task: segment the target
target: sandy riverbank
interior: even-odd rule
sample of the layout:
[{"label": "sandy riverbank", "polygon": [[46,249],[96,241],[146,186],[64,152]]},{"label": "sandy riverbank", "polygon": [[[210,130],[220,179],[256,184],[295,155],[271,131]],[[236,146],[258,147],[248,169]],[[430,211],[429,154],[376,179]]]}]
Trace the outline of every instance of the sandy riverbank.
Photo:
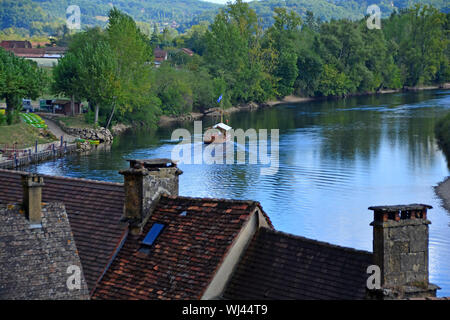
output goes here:
[{"label": "sandy riverbank", "polygon": [[440,183],[435,187],[435,191],[437,195],[441,198],[443,203],[443,207],[448,211],[450,212],[450,177],[447,177],[444,181]]},{"label": "sandy riverbank", "polygon": [[[302,97],[291,95],[279,100],[273,100],[263,103],[259,103],[251,102],[231,107],[223,110],[223,115],[228,115],[236,112],[257,110],[257,109],[265,107],[272,107],[280,104],[289,103],[298,103],[310,101],[317,99],[312,97]],[[186,115],[177,116],[176,117],[162,115],[157,125],[161,127],[173,125],[175,123],[198,120],[204,117],[220,117],[222,111],[218,108],[210,108],[201,113],[192,112]]]},{"label": "sandy riverbank", "polygon": [[298,103],[311,101],[316,99],[318,98],[310,97],[303,97],[291,95],[289,96],[287,96],[280,100],[274,100],[266,102],[267,105],[270,106],[274,106],[279,104],[290,103]]}]

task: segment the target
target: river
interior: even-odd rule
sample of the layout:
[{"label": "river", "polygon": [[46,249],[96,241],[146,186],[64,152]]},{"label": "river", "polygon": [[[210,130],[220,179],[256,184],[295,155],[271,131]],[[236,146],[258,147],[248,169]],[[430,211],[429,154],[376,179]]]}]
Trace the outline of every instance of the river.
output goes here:
[{"label": "river", "polygon": [[[294,104],[287,104],[255,111],[236,113],[226,117],[233,128],[279,129],[279,169],[277,175],[261,175],[259,165],[207,165],[179,164],[184,173],[180,178],[180,194],[186,196],[247,199],[258,200],[270,217],[276,229],[287,232],[343,246],[372,251],[372,212],[366,208],[373,205],[424,203],[434,207],[429,213],[430,225],[430,281],[440,286],[439,296],[450,296],[450,214],[442,208],[440,201],[432,188],[449,175],[449,167],[443,154],[437,147],[434,130],[437,119],[450,110],[450,90],[434,90],[429,91],[353,97],[339,100],[320,100]],[[172,128],[162,128],[155,131],[129,132],[117,138],[109,151],[96,152],[87,156],[75,155],[30,167],[32,171],[47,174],[121,182],[123,177],[117,172],[127,166],[126,159],[170,157],[174,144],[171,140]],[[193,130],[193,123],[185,123],[182,127]],[[213,119],[204,120],[204,126],[212,125]]]}]

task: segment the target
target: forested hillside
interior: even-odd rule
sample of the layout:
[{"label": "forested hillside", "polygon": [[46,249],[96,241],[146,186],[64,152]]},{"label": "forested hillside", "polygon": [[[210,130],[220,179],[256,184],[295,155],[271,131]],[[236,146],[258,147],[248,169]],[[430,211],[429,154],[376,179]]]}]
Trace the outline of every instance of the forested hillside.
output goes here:
[{"label": "forested hillside", "polygon": [[444,12],[449,12],[450,8],[449,1],[445,0],[355,0],[263,0],[259,1],[254,1],[250,3],[250,7],[255,10],[258,15],[262,20],[263,29],[269,27],[273,22],[273,9],[277,7],[284,7],[294,11],[304,18],[307,11],[313,12],[314,16],[323,21],[328,21],[331,19],[340,19],[345,18],[353,20],[359,19],[365,16],[369,5],[374,4],[379,6],[383,17],[386,18],[395,10],[412,7],[416,4],[429,4],[438,9]]},{"label": "forested hillside", "polygon": [[198,0],[118,0],[79,0],[75,2],[67,0],[0,0],[0,34],[7,35],[17,34],[21,37],[57,34],[65,20],[67,7],[75,3],[81,8],[81,22],[84,27],[97,25],[105,26],[109,10],[114,6],[131,16],[142,25],[149,27],[156,23],[161,27],[170,25],[175,21],[173,27],[183,29],[186,25],[190,26],[195,17],[205,12],[211,12],[211,19],[220,5]]},{"label": "forested hillside", "polygon": [[[216,4],[198,0],[79,0],[75,3],[80,6],[82,17],[82,23],[83,27],[96,25],[105,26],[107,13],[114,6],[134,18],[140,27],[150,32],[156,22],[161,29],[168,27],[183,32],[190,27],[203,21],[212,21],[222,6]],[[444,12],[450,12],[449,0],[338,0],[263,0],[250,2],[250,7],[255,10],[259,18],[263,29],[267,29],[273,22],[273,9],[277,7],[284,7],[297,13],[304,18],[307,11],[311,11],[315,17],[323,21],[346,18],[354,20],[362,18],[366,13],[367,7],[371,4],[378,4],[384,18],[388,17],[394,10],[410,7],[417,3],[430,4]],[[21,38],[45,36],[52,35],[61,36],[66,15],[66,8],[75,2],[68,0],[0,0],[0,38]]]}]

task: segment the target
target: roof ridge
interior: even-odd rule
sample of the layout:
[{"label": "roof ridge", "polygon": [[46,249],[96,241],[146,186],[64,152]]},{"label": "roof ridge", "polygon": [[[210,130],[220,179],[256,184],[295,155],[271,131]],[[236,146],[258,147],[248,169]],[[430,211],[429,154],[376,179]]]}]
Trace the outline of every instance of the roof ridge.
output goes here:
[{"label": "roof ridge", "polygon": [[262,226],[258,232],[264,232],[276,234],[281,235],[287,238],[295,239],[309,242],[314,244],[326,246],[332,248],[340,249],[346,251],[350,252],[354,252],[373,255],[373,252],[347,247],[342,246],[323,241],[318,240],[304,237],[305,236],[296,235],[278,230],[270,229]]},{"label": "roof ridge", "polygon": [[164,195],[161,197],[164,197],[170,199],[180,199],[196,201],[218,202],[227,203],[245,204],[252,205],[260,205],[259,201],[254,200],[250,200],[219,198],[198,197],[182,196],[172,196]]},{"label": "roof ridge", "polygon": [[[42,174],[38,174],[44,177],[53,178],[61,180],[77,181],[93,183],[115,186],[123,186],[123,183],[114,182],[98,180],[82,178],[73,177],[69,177],[52,175]],[[11,173],[19,175],[24,174],[28,174],[32,172],[15,170],[0,169],[0,172]]]}]

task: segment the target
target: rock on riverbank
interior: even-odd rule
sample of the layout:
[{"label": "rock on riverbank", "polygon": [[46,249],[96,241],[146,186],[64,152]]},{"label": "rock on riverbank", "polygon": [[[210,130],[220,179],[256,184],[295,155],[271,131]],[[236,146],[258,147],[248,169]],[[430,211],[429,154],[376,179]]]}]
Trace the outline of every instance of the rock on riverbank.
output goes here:
[{"label": "rock on riverbank", "polygon": [[65,131],[71,135],[76,136],[82,139],[91,140],[98,140],[102,143],[111,143],[113,140],[113,136],[111,132],[107,129],[103,127],[97,129],[83,128],[66,128],[66,130]]}]

